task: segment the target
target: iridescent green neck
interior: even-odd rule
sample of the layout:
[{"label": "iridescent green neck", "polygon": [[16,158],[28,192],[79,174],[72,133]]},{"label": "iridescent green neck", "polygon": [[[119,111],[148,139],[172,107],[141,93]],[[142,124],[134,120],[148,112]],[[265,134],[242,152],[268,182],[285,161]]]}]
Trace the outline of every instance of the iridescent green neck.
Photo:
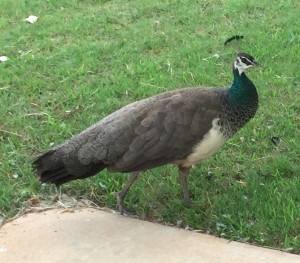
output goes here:
[{"label": "iridescent green neck", "polygon": [[231,104],[236,105],[247,104],[253,102],[258,101],[258,95],[255,87],[251,80],[243,73],[240,75],[238,70],[237,69],[233,69],[233,73],[234,77],[233,82],[231,87],[228,91],[228,95],[229,101]]}]

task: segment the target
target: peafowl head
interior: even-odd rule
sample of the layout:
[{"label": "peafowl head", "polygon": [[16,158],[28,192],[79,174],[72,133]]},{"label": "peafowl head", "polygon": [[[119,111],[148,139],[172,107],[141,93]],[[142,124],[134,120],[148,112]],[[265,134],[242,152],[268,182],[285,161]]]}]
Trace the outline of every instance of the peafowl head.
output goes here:
[{"label": "peafowl head", "polygon": [[261,65],[257,62],[255,60],[252,56],[246,53],[239,53],[238,52],[237,57],[234,63],[234,69],[237,69],[240,75],[244,72],[245,72],[247,68],[255,66],[254,67],[260,66]]}]

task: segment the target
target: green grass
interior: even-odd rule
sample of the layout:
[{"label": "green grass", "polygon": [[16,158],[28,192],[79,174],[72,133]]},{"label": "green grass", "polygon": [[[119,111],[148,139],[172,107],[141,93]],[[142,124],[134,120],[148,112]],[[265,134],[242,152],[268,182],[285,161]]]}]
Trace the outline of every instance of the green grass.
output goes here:
[{"label": "green grass", "polygon": [[[146,220],[163,221],[176,224],[179,220],[184,225],[232,240],[239,240],[300,253],[300,153],[299,149],[300,141],[299,13],[300,5],[298,0],[270,2],[266,0],[256,1],[239,0],[189,1],[136,1],[75,1],[14,1],[2,0],[0,23],[0,55],[7,55],[10,60],[0,64],[0,214],[7,218],[16,214],[30,198],[45,198],[53,193],[53,187],[39,185],[30,167],[31,159],[42,151],[71,137],[115,110],[133,101],[164,91],[187,86],[229,86],[232,78],[231,65],[237,50],[251,53],[264,67],[248,72],[257,87],[260,97],[260,107],[255,118],[230,140],[220,152],[194,169],[188,181],[195,200],[189,208],[183,204],[176,168],[170,165],[145,172],[131,189],[126,200],[127,208]],[[115,207],[117,201],[110,193],[121,189],[129,175],[103,172],[95,177],[63,185],[62,191],[72,196],[89,198],[101,206]],[[222,46],[225,39],[236,34],[243,34],[245,39],[228,47]],[[21,20],[32,14],[38,16],[37,24],[27,24]],[[279,136],[283,141],[276,147],[270,141],[271,136]],[[209,180],[206,176],[209,170],[215,175]]]}]

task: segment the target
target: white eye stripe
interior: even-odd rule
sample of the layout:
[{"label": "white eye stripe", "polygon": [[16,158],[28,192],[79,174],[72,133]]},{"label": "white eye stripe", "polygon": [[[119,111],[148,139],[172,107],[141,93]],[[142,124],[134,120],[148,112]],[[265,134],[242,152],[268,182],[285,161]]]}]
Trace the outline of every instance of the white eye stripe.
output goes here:
[{"label": "white eye stripe", "polygon": [[[253,62],[246,57],[242,57],[242,58],[247,60],[250,64],[253,64]],[[240,60],[241,62],[241,59]]]}]

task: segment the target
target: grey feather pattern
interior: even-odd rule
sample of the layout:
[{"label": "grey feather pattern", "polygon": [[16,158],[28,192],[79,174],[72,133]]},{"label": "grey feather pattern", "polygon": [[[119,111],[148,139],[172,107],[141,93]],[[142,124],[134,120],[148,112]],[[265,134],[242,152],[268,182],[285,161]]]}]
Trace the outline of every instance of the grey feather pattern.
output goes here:
[{"label": "grey feather pattern", "polygon": [[135,170],[137,166],[141,170],[144,165],[148,167],[147,163],[157,159],[165,158],[167,162],[174,161],[185,157],[191,152],[193,147],[208,131],[211,127],[212,120],[220,114],[220,100],[224,93],[225,89],[201,89],[201,93],[198,88],[188,88],[160,94],[151,98],[136,102],[127,106],[103,119],[91,128],[85,131],[73,139],[81,147],[78,151],[78,160],[84,165],[88,165],[98,160],[104,162],[112,171],[126,171]]},{"label": "grey feather pattern", "polygon": [[[76,178],[83,178],[96,171],[91,167],[107,168],[112,171],[124,172],[148,169],[184,158],[191,152],[195,144],[200,141],[210,128],[213,119],[220,115],[221,107],[221,102],[226,93],[226,89],[210,88],[186,88],[165,92],[143,100],[132,103],[109,115],[81,133],[51,150],[52,154],[46,159],[52,158],[51,162],[55,165],[55,159],[59,159],[66,172]],[[43,180],[42,176],[46,167],[36,170]],[[34,164],[38,169],[39,165],[37,158]]]}]

